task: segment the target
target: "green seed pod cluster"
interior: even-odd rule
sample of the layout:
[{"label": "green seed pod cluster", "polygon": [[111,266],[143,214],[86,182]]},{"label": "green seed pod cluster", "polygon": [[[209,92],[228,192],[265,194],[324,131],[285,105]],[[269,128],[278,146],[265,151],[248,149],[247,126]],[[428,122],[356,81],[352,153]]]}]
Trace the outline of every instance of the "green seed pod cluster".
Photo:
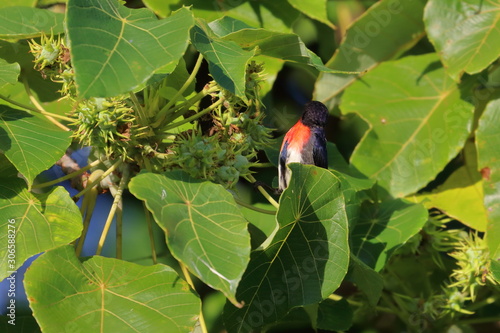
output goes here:
[{"label": "green seed pod cluster", "polygon": [[173,153],[168,161],[169,169],[179,168],[185,171],[195,178],[206,179],[221,184],[226,188],[230,188],[234,186],[240,177],[248,176],[251,173],[250,168],[257,163],[251,161],[255,156],[257,152],[245,153],[236,143],[229,141],[223,141],[221,137],[217,135],[209,136],[203,136],[199,134],[191,133],[179,136],[178,140],[172,148]]},{"label": "green seed pod cluster", "polygon": [[78,127],[74,132],[73,137],[83,145],[92,146],[100,153],[110,158],[122,158],[126,160],[130,154],[134,144],[131,143],[132,131],[134,131],[135,118],[132,108],[126,105],[125,100],[118,98],[107,99],[101,98],[91,98],[80,103],[75,113],[77,120],[72,124]]},{"label": "green seed pod cluster", "polygon": [[64,40],[61,36],[57,36],[57,39],[52,33],[49,38],[46,34],[42,34],[40,40],[40,45],[34,40],[29,41],[30,51],[34,56],[34,68],[41,73],[44,78],[49,77],[52,81],[62,83],[63,85],[60,91],[64,96],[73,96],[76,94],[76,90],[74,82],[74,72],[72,66],[71,68],[69,50],[66,46]]}]

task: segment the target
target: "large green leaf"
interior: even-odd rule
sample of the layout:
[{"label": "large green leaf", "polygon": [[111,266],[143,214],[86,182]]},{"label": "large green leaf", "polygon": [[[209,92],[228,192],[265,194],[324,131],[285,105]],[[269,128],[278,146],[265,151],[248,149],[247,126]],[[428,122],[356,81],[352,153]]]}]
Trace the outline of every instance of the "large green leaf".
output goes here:
[{"label": "large green leaf", "polygon": [[334,29],[333,23],[328,19],[327,10],[327,0],[311,0],[307,1],[295,0],[287,0],[291,5],[306,15],[327,25]]},{"label": "large green leaf", "polygon": [[196,26],[191,30],[191,40],[195,48],[202,54],[209,64],[209,69],[211,74],[220,86],[226,89],[245,100],[246,100],[245,91],[245,82],[246,68],[247,64],[255,54],[255,50],[249,51],[244,50],[237,44],[231,41],[224,41],[214,34],[210,27],[203,21],[199,19]]},{"label": "large green leaf", "polygon": [[405,200],[399,199],[378,203],[363,202],[361,213],[359,220],[351,233],[352,253],[369,267],[378,272],[382,269],[392,253],[420,230],[427,220],[428,214],[427,210],[420,204],[413,204]]},{"label": "large green leaf", "polygon": [[210,23],[210,27],[219,33],[223,40],[237,43],[242,48],[249,51],[258,48],[258,54],[277,59],[296,63],[311,66],[321,71],[326,71],[331,72],[332,70],[324,65],[319,57],[307,48],[298,35],[291,33],[284,33],[263,29],[245,28],[241,22],[230,18],[223,18],[223,19]]},{"label": "large green leaf", "polygon": [[408,199],[415,202],[420,202],[427,208],[436,208],[451,217],[478,231],[484,232],[486,229],[486,223],[487,219],[484,205],[483,184],[480,173],[477,169],[477,158],[475,148],[473,143],[467,143],[465,147],[465,165],[460,167],[451,174],[442,185],[438,186],[432,193],[428,193],[418,194]]},{"label": "large green leaf", "polygon": [[44,117],[36,113],[31,114],[26,112],[11,108],[5,105],[0,105],[0,149],[22,174],[27,179],[29,188],[37,175],[51,166],[64,154],[71,141],[70,137],[71,133],[63,131],[51,123]]},{"label": "large green leaf", "polygon": [[471,128],[474,106],[463,99],[461,88],[445,73],[434,53],[420,56],[409,56],[397,61],[384,63],[346,90],[341,107],[343,113],[357,113],[371,126],[352,154],[351,163],[360,171],[369,177],[377,180],[379,184],[393,195],[398,197],[413,193],[423,187],[436,176],[463,146]]},{"label": "large green leaf", "polygon": [[[25,260],[36,254],[73,241],[80,235],[82,229],[81,216],[78,208],[64,188],[58,187],[45,194],[34,194],[27,191],[23,180],[18,178],[1,178],[0,183],[0,245],[0,280],[9,275],[8,271],[14,271],[22,265]],[[13,249],[14,259],[8,252]],[[14,247],[7,248],[12,243]]]},{"label": "large green leaf", "polygon": [[12,84],[16,83],[20,72],[20,67],[18,63],[14,63],[10,64],[6,61],[4,59],[0,59],[0,87],[1,87],[7,84]]},{"label": "large green leaf", "polygon": [[47,252],[34,261],[25,277],[25,286],[31,308],[43,332],[73,332],[77,331],[88,332],[188,332],[193,329],[201,306],[199,298],[190,291],[187,283],[181,280],[172,268],[163,265],[143,266],[115,259],[96,256],[79,261],[75,255],[74,248],[70,246],[64,246]]},{"label": "large green leaf", "polygon": [[145,201],[148,208],[153,214],[156,221],[165,231],[167,242],[172,254],[204,282],[212,287],[221,291],[233,302],[237,303],[235,297],[236,289],[249,260],[250,250],[250,242],[246,220],[235,203],[230,193],[221,186],[206,181],[201,182],[190,177],[181,171],[177,170],[162,175],[154,174],[142,174],[133,178],[129,185],[130,191],[138,198]]},{"label": "large green leaf", "polygon": [[500,99],[495,99],[488,104],[481,117],[479,123],[476,133],[476,141],[478,156],[478,168],[481,172],[483,176],[484,202],[488,218],[488,223],[486,233],[486,238],[490,253],[491,258],[497,259],[500,258],[500,165]]},{"label": "large green leaf", "polygon": [[53,34],[58,34],[62,33],[64,29],[63,26],[64,15],[59,13],[55,13],[51,11],[42,9],[27,7],[16,7],[8,7],[0,9],[0,38],[5,39],[11,39],[32,38],[40,36],[42,32],[46,34],[55,33]]},{"label": "large green leaf", "polygon": [[257,28],[262,28],[284,32],[291,32],[292,26],[300,13],[292,7],[287,0],[275,0],[271,1],[263,0],[253,0],[223,1],[211,2],[204,0],[144,0],[143,2],[150,8],[154,10],[159,16],[164,17],[168,16],[172,10],[180,8],[182,6],[191,6],[196,17],[202,18],[208,21],[213,21],[225,17],[231,17],[244,22],[248,25]]},{"label": "large green leaf", "polygon": [[[382,0],[371,7],[351,25],[340,47],[326,65],[335,70],[363,72],[372,69],[383,61],[395,58],[411,47],[424,36],[424,27],[422,19],[425,0],[403,1]],[[357,79],[358,75],[335,74],[321,73],[316,83],[314,98],[326,103],[331,109],[336,102],[334,98]]]},{"label": "large green leaf", "polygon": [[457,81],[464,72],[473,74],[481,71],[498,58],[500,51],[500,8],[500,0],[481,1],[471,0],[430,0],[425,9],[424,21],[429,38],[441,56],[448,73]]},{"label": "large green leaf", "polygon": [[227,332],[246,332],[257,329],[266,324],[273,323],[284,317],[292,308],[318,302],[326,298],[337,288],[347,272],[349,257],[349,248],[347,238],[347,222],[344,199],[340,187],[340,182],[330,171],[314,166],[291,163],[289,167],[292,172],[290,184],[281,196],[277,219],[280,227],[267,249],[253,252],[248,268],[238,288],[237,298],[245,303],[242,308],[237,308],[228,303],[224,311]]},{"label": "large green leaf", "polygon": [[69,0],[67,10],[67,23],[68,37],[71,44],[71,56],[78,91],[81,97],[104,97],[113,96],[131,91],[152,76],[157,69],[169,64],[173,70],[176,64],[185,51],[189,40],[189,31],[194,23],[192,14],[188,8],[182,8],[167,19],[158,20],[149,9],[128,9],[115,0],[100,1],[96,0]]},{"label": "large green leaf", "polygon": [[348,274],[346,278],[356,284],[356,285],[366,296],[369,304],[373,307],[377,305],[381,296],[384,285],[384,280],[381,275],[368,266],[362,261],[354,255],[351,255],[350,265]]}]

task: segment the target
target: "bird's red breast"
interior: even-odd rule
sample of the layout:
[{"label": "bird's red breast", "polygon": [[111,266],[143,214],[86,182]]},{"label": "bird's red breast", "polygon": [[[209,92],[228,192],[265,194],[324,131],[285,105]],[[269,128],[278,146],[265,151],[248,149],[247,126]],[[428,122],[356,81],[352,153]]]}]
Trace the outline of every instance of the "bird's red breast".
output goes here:
[{"label": "bird's red breast", "polygon": [[311,135],[311,131],[309,127],[303,124],[301,120],[299,120],[287,133],[284,138],[281,148],[282,150],[285,143],[289,143],[287,149],[292,150],[298,151],[300,152],[305,144],[307,143]]}]

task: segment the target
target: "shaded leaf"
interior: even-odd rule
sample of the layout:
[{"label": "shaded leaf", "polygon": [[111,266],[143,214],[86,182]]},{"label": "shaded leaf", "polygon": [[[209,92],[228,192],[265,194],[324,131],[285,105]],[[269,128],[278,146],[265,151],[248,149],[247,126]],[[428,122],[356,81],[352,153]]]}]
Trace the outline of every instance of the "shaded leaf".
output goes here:
[{"label": "shaded leaf", "polygon": [[425,9],[424,21],[429,38],[439,53],[447,71],[453,79],[459,80],[464,72],[472,74],[480,72],[498,58],[500,51],[500,46],[498,42],[500,38],[500,0],[488,1],[464,0],[459,1],[451,0],[430,0]]},{"label": "shaded leaf", "polygon": [[1,87],[7,84],[15,84],[20,73],[20,67],[18,63],[14,63],[10,64],[3,59],[0,59],[0,87]]},{"label": "shaded leaf", "polygon": [[353,311],[346,300],[342,299],[339,301],[335,301],[330,299],[326,299],[326,300],[319,303],[316,327],[319,329],[333,331],[346,331],[352,326],[353,316]]},{"label": "shaded leaf", "polygon": [[228,332],[247,332],[277,321],[284,317],[292,308],[318,302],[328,297],[339,285],[348,270],[349,250],[347,239],[347,223],[344,199],[341,192],[339,180],[328,171],[314,166],[293,163],[288,166],[292,172],[290,184],[281,196],[277,219],[280,227],[272,242],[265,250],[253,252],[247,269],[238,288],[237,299],[244,301],[244,307],[239,309],[228,303],[224,311],[224,319]]},{"label": "shaded leaf", "polygon": [[484,200],[488,222],[486,229],[486,239],[489,249],[491,258],[496,259],[500,258],[500,161],[498,157],[500,154],[500,99],[495,99],[487,105],[479,121],[478,127],[476,131],[476,143],[478,155],[478,168],[481,172],[483,178]]},{"label": "shaded leaf", "polygon": [[448,216],[453,218],[476,230],[483,232],[486,230],[486,211],[483,202],[484,198],[483,191],[483,185],[481,175],[477,169],[477,159],[474,145],[467,142],[465,150],[465,165],[459,168],[451,174],[443,184],[439,186],[431,193],[418,194],[408,199],[414,202],[420,202],[427,208],[437,208]]},{"label": "shaded leaf", "polygon": [[405,200],[399,199],[378,203],[363,202],[360,217],[351,233],[352,253],[368,266],[378,272],[381,270],[394,251],[402,245],[420,230],[427,220],[428,214],[427,210],[420,204],[413,204]]},{"label": "shaded leaf", "polygon": [[39,37],[42,32],[48,35],[52,32],[55,34],[61,34],[64,30],[63,26],[64,14],[56,13],[48,10],[36,8],[14,6],[16,7],[6,7],[0,9],[0,38],[5,39],[22,39]]},{"label": "shaded leaf", "polygon": [[160,175],[156,174],[142,174],[133,178],[129,185],[130,191],[138,198],[145,201],[148,208],[153,214],[156,221],[165,232],[167,239],[167,243],[174,257],[188,267],[190,271],[210,286],[223,292],[232,302],[237,303],[235,297],[236,289],[249,260],[250,248],[250,242],[246,221],[230,194],[221,186],[206,181],[201,182],[190,177],[181,171],[177,170]]},{"label": "shaded leaf", "polygon": [[362,261],[352,254],[347,279],[351,281],[356,284],[359,289],[366,295],[368,302],[373,307],[377,305],[382,294],[382,291],[384,287],[384,280],[381,275],[368,266]]},{"label": "shaded leaf", "polygon": [[254,55],[256,51],[246,51],[233,42],[224,41],[219,38],[212,32],[210,28],[205,22],[198,20],[198,24],[191,30],[191,40],[195,48],[201,53],[208,62],[209,68],[211,74],[220,86],[228,90],[244,100],[246,100],[245,91],[245,83],[246,67],[248,62]]},{"label": "shaded leaf", "polygon": [[[335,70],[363,72],[372,68],[387,60],[396,58],[420,40],[425,34],[422,19],[425,0],[409,1],[402,1],[382,0],[372,6],[351,25],[342,43],[333,56],[327,63],[328,67]],[[340,74],[321,73],[315,85],[314,99],[322,101],[331,109],[337,103],[334,98],[357,79],[359,74]]]},{"label": "shaded leaf", "polygon": [[403,196],[415,192],[430,182],[461,149],[471,129],[474,106],[463,99],[461,88],[445,72],[434,53],[426,55],[406,57],[400,60],[385,63],[364,76],[363,81],[358,81],[345,91],[341,108],[343,113],[357,113],[369,124],[370,128],[353,152],[351,162],[358,170],[367,176],[377,180],[379,184],[395,197]]},{"label": "shaded leaf", "polygon": [[51,123],[43,116],[36,113],[31,114],[26,112],[11,108],[5,105],[0,105],[0,149],[23,176],[27,179],[29,188],[37,175],[51,166],[64,154],[71,141],[71,132],[66,132],[60,129]]},{"label": "shaded leaf", "polygon": [[158,20],[150,10],[144,8],[140,9],[130,9],[123,6],[116,0],[105,1],[91,0],[69,0],[67,10],[67,25],[68,35],[71,45],[71,58],[75,73],[75,79],[80,97],[109,97],[131,91],[152,76],[155,71],[166,65],[171,64],[171,71],[184,53],[188,44],[190,30],[194,23],[192,14],[188,8],[182,8],[166,19]]},{"label": "shaded leaf", "polygon": [[[45,194],[34,194],[27,191],[23,180],[18,178],[6,179],[2,178],[0,182],[0,245],[0,279],[9,275],[8,271],[14,271],[22,265],[24,261],[34,255],[73,241],[81,234],[82,229],[81,216],[78,208],[64,188],[58,187]],[[15,239],[15,255],[14,262],[10,261],[8,246],[10,239]]]},{"label": "shaded leaf", "polygon": [[335,28],[332,22],[328,19],[327,10],[327,0],[314,0],[310,1],[292,0],[287,0],[291,5],[306,15],[333,28]]},{"label": "shaded leaf", "polygon": [[73,332],[77,330],[89,332],[159,332],[168,328],[168,332],[188,332],[193,328],[201,306],[199,298],[190,291],[187,283],[180,279],[173,269],[163,265],[143,266],[115,259],[96,256],[79,261],[75,255],[74,248],[70,246],[65,246],[47,252],[34,261],[25,277],[25,286],[31,308],[43,332]]}]

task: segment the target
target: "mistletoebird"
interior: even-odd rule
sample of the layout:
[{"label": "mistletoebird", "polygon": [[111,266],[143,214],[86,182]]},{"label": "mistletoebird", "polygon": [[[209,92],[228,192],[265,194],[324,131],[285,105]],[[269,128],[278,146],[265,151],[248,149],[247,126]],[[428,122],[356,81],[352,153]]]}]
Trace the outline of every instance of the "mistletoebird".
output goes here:
[{"label": "mistletoebird", "polygon": [[288,185],[290,180],[291,172],[285,165],[295,162],[304,164],[315,165],[323,168],[327,168],[327,155],[325,131],[328,115],[328,110],[325,105],[317,101],[312,101],[305,104],[303,115],[291,129],[286,134],[283,141],[280,152],[278,169],[279,177],[279,192],[283,191]]}]

